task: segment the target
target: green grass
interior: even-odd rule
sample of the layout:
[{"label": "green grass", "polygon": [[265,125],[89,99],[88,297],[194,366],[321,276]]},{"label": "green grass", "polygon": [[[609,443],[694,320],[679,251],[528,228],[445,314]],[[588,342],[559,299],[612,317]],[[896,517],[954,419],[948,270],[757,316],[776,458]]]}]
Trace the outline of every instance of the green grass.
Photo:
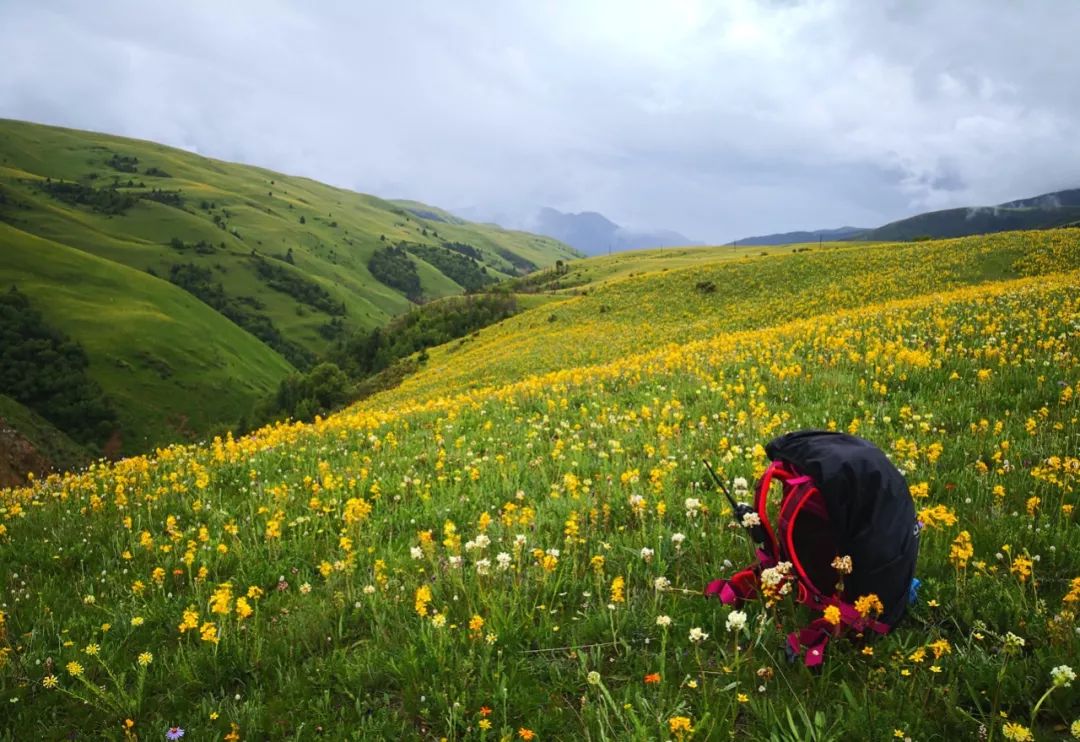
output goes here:
[{"label": "green grass", "polygon": [[[67,293],[69,303],[52,312],[59,328],[87,347],[105,391],[124,402],[127,447],[171,441],[178,427],[204,434],[214,425],[234,424],[255,397],[289,368],[247,339],[233,342],[236,332],[211,321],[201,309],[192,316],[171,314],[172,322],[136,320],[128,333],[117,317],[144,298],[124,296],[128,284],[165,297],[172,289],[148,285],[150,270],[165,283],[172,265],[189,263],[211,270],[227,296],[257,306],[288,341],[315,355],[325,353],[331,341],[320,331],[333,316],[271,286],[256,272],[253,254],[261,255],[296,277],[324,290],[333,302],[344,305],[346,330],[368,330],[413,307],[403,294],[373,279],[366,261],[380,246],[409,242],[440,247],[444,241],[470,245],[493,278],[517,275],[513,259],[544,267],[577,255],[569,247],[550,239],[457,220],[420,204],[434,218],[425,220],[396,203],[256,167],[222,162],[150,142],[0,119],[0,223],[6,224],[0,243],[5,253],[21,253],[1,266],[3,281],[34,287],[38,294]],[[137,196],[153,189],[180,191],[180,207],[143,199],[116,215],[59,199],[44,190],[62,181],[105,190],[118,178],[118,193]],[[41,244],[64,247],[94,259],[95,275],[103,274],[106,263],[118,268],[108,295],[88,292],[76,313],[70,306],[75,291],[66,268],[46,264],[62,251],[38,249]],[[413,256],[426,299],[460,293],[461,287],[433,266]],[[176,374],[168,379],[129,361],[140,343],[149,343],[151,354],[165,357]],[[120,172],[110,164],[114,156],[137,158],[136,173]],[[175,350],[165,329],[187,325]],[[172,299],[170,310],[186,312],[197,305]],[[245,359],[230,359],[230,346],[244,350]],[[202,333],[206,349],[187,342]],[[193,352],[195,364],[183,369],[185,354]],[[222,379],[238,379],[236,395]],[[174,238],[190,247],[180,250],[169,246]],[[279,261],[291,249],[294,265]],[[151,168],[170,177],[147,174]],[[205,243],[201,253],[190,246]]]},{"label": "green grass", "polygon": [[466,340],[433,349],[423,370],[380,398],[376,405],[423,399],[457,390],[511,382],[535,373],[606,362],[673,343],[684,343],[725,331],[745,330],[888,300],[928,294],[961,286],[1080,267],[1080,229],[1008,233],[920,243],[891,243],[794,252],[789,249],[755,250],[753,255],[729,259],[720,249],[699,248],[590,259],[571,264],[572,270],[590,271],[596,282],[561,295],[566,300],[519,314]]},{"label": "green grass", "polygon": [[[608,297],[638,297],[641,315],[658,323],[691,311],[702,339],[653,346],[587,368],[567,365],[476,389],[451,377],[431,397],[374,401],[310,425],[275,425],[243,439],[166,450],[0,495],[0,574],[6,575],[0,675],[5,739],[122,738],[126,719],[140,739],[158,738],[177,724],[192,738],[298,739],[599,740],[690,739],[739,739],[772,740],[1003,739],[1007,723],[1029,728],[1037,740],[1060,739],[1077,717],[1079,687],[1054,686],[1052,669],[1080,663],[1080,526],[1075,508],[1080,479],[1076,450],[1080,425],[1080,286],[1074,232],[920,247],[923,252],[865,253],[867,271],[828,271],[852,263],[836,250],[820,265],[805,254],[756,260],[758,281],[797,275],[832,304],[743,308],[757,286],[708,295],[725,305],[705,314],[697,294],[674,290],[703,279],[669,274],[611,282]],[[750,561],[749,549],[697,462],[708,457],[729,477],[759,475],[766,463],[761,445],[784,431],[810,426],[851,430],[878,444],[905,473],[927,527],[920,539],[920,600],[895,632],[866,644],[842,638],[830,644],[822,673],[786,662],[783,636],[815,617],[805,609],[748,602],[746,628],[728,631],[729,609],[699,596],[706,582]],[[501,353],[512,354],[536,330],[512,319],[501,328]],[[944,270],[940,277],[914,275],[918,257]],[[604,344],[605,336],[570,333],[563,342]],[[699,644],[689,638],[695,627],[709,636]],[[658,314],[653,291],[670,305]],[[967,534],[973,554],[957,552]],[[665,335],[641,334],[643,346]]]},{"label": "green grass", "polygon": [[249,411],[255,401],[270,393],[292,369],[287,362],[267,347],[180,288],[139,271],[73,248],[33,236],[0,223],[0,240],[4,245],[4,259],[0,264],[0,286],[16,284],[48,321],[82,343],[90,360],[89,374],[104,388],[120,414],[124,432],[123,451],[140,451],[177,440],[190,439],[224,421],[233,421]]}]

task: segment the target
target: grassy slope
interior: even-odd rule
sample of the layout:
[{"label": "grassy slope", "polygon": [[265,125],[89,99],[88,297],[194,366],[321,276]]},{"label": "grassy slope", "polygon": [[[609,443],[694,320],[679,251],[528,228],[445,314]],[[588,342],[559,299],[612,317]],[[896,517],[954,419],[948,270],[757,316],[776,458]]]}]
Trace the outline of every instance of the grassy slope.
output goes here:
[{"label": "grassy slope", "polygon": [[[812,738],[801,714],[822,715],[816,739],[974,739],[983,724],[1000,738],[1004,718],[1027,725],[1054,667],[1080,657],[1068,582],[1080,575],[1080,529],[1071,508],[1079,482],[1070,467],[1078,424],[1080,274],[1050,274],[1076,263],[1076,244],[1062,240],[1052,245],[1022,240],[994,255],[1000,273],[1016,270],[1041,275],[937,292],[908,274],[912,253],[889,263],[871,288],[871,302],[783,324],[785,313],[752,313],[760,328],[724,335],[724,314],[713,313],[709,340],[668,347],[588,369],[570,368],[455,397],[461,386],[448,382],[442,399],[390,409],[354,409],[312,426],[280,426],[235,443],[173,449],[156,460],[138,459],[3,497],[0,573],[21,574],[20,601],[5,607],[11,650],[0,680],[8,727],[17,738],[107,735],[129,717],[148,739],[179,723],[195,738],[219,737],[235,726],[244,738],[303,738],[320,728],[329,739],[485,739],[512,737],[525,727],[541,739],[668,739],[671,720],[685,718],[700,739],[759,738],[790,728],[789,740]],[[925,584],[911,619],[865,653],[848,641],[833,642],[821,674],[785,662],[782,636],[810,618],[750,602],[748,628],[738,636],[724,629],[729,610],[694,596],[707,581],[748,560],[746,547],[694,462],[708,456],[732,476],[753,477],[764,465],[760,445],[786,428],[833,426],[857,431],[888,450],[927,507],[918,574]],[[1041,707],[1035,724],[1047,739],[1074,718],[1076,689],[1058,689]],[[838,304],[865,294],[867,275],[835,273],[825,292]],[[962,529],[971,535],[974,552],[959,570],[948,555]],[[249,585],[264,591],[248,617],[236,613]],[[1026,639],[1024,652],[1002,651],[1006,631]],[[668,293],[669,302],[696,310],[691,293]],[[615,283],[623,291],[650,292],[652,281]],[[962,264],[945,282],[980,278]],[[687,640],[693,626],[710,635],[700,647]],[[186,610],[195,612],[194,631],[178,631]],[[684,511],[687,496],[703,500],[697,515]],[[687,592],[656,591],[659,576]],[[140,671],[136,658],[144,651],[154,659]],[[498,570],[497,553],[509,555],[509,569]],[[891,302],[874,302],[892,284]],[[921,257],[944,260],[930,245]]]},{"label": "grassy slope", "polygon": [[[344,302],[349,329],[365,329],[384,324],[413,305],[400,293],[369,275],[366,261],[382,245],[406,241],[438,245],[442,239],[472,244],[497,278],[515,274],[514,266],[498,250],[544,266],[575,253],[553,240],[460,221],[452,224],[425,220],[407,212],[399,204],[251,166],[225,163],[149,142],[0,119],[0,281],[34,289],[36,300],[55,295],[65,299],[49,313],[63,330],[87,347],[94,365],[94,375],[123,404],[129,444],[173,441],[178,426],[205,433],[213,424],[231,424],[292,367],[229,322],[196,302],[180,298],[172,287],[157,285],[146,273],[151,270],[165,279],[172,264],[192,263],[211,270],[230,298],[249,297],[286,338],[317,354],[329,341],[318,330],[330,320],[330,315],[270,286],[256,272],[252,252],[267,256],[271,264],[323,287],[335,302]],[[122,215],[110,215],[60,201],[41,190],[45,179],[76,181],[100,189],[119,177],[124,192],[180,189],[184,201],[182,209],[143,199]],[[412,256],[425,295],[433,298],[462,292],[459,285],[429,264]],[[84,291],[70,266],[72,250],[89,259],[97,283]],[[175,374],[166,378],[132,359],[144,345],[146,352],[165,361]],[[118,172],[107,163],[113,156],[138,157],[137,173]],[[211,255],[169,245],[174,237],[191,246],[202,240],[212,246]],[[153,310],[136,314],[131,322],[124,313],[149,301]],[[274,259],[292,248],[295,267]],[[157,168],[172,177],[147,176],[147,168]],[[153,302],[168,296],[167,312]],[[125,188],[129,178],[147,188]],[[48,265],[54,256],[65,256],[58,265]]]},{"label": "grassy slope", "polygon": [[[586,292],[520,315],[481,331],[476,337],[431,350],[427,366],[400,386],[370,402],[377,405],[435,396],[446,392],[516,380],[533,373],[604,362],[647,349],[707,337],[719,331],[743,330],[906,296],[923,295],[960,286],[1030,274],[1035,268],[1016,260],[1023,255],[1054,254],[1061,264],[1038,267],[1042,272],[1080,266],[1080,229],[1006,234],[932,242],[889,244],[803,252],[775,251],[763,257],[700,259],[708,250],[672,251],[674,260],[691,262],[690,267],[668,270],[659,260],[651,272],[644,274],[644,260],[633,263],[638,276],[600,282]],[[598,275],[616,268],[612,275],[619,276],[618,263],[602,262]],[[698,287],[706,281],[714,288],[708,293]]]},{"label": "grassy slope", "polygon": [[4,244],[0,272],[0,287],[16,283],[51,324],[83,343],[90,360],[90,374],[105,389],[119,411],[124,428],[126,450],[143,450],[203,431],[222,421],[233,421],[249,410],[253,402],[268,393],[292,368],[279,355],[181,289],[145,273],[55,242],[35,237],[0,223],[0,243]]},{"label": "grassy slope", "polygon": [[[0,417],[6,424],[24,438],[58,471],[72,471],[87,464],[93,457],[93,453],[72,440],[46,420],[9,397],[0,394]],[[36,472],[39,476],[44,472]]]}]

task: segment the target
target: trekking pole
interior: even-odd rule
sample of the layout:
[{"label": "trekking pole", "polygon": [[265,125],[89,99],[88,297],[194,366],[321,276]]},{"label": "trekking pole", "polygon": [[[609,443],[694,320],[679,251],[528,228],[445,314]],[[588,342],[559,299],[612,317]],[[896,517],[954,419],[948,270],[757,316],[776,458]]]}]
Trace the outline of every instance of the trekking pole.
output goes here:
[{"label": "trekking pole", "polygon": [[[723,482],[716,473],[709,462],[703,458],[702,462],[717,486],[723,493],[730,504],[736,520],[741,527],[747,531],[752,541],[759,545],[764,545],[766,537],[755,508],[749,504],[736,502]],[[753,516],[749,522],[745,519],[748,514]]]}]

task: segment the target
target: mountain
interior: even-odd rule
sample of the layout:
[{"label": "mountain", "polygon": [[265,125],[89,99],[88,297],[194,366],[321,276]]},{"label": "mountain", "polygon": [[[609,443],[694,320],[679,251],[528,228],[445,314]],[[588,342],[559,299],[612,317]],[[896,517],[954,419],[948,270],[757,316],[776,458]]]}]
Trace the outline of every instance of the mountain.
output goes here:
[{"label": "mountain", "polygon": [[846,227],[808,231],[799,231],[748,237],[736,241],[738,245],[751,246],[782,245],[823,241],[834,241],[848,239],[868,230],[865,228]]},{"label": "mountain", "polygon": [[89,376],[103,389],[117,413],[120,427],[109,437],[117,453],[130,453],[232,426],[291,373],[311,367],[340,337],[383,325],[423,301],[461,293],[579,256],[573,249],[548,237],[467,222],[433,206],[411,201],[394,202],[257,167],[214,160],[155,143],[0,118],[0,288],[16,287],[50,328],[77,343],[87,355]]},{"label": "mountain", "polygon": [[1013,230],[1042,229],[1060,227],[1080,222],[1080,189],[1071,189],[1008,202],[993,206],[958,208],[929,212],[893,222],[857,235],[859,240],[880,241],[907,240],[918,238],[944,238]]},{"label": "mountain", "polygon": [[597,212],[567,213],[546,207],[539,210],[528,224],[530,230],[553,238],[569,245],[589,255],[596,255],[641,248],[691,245],[700,244],[676,232],[668,230],[638,230],[621,227]]}]

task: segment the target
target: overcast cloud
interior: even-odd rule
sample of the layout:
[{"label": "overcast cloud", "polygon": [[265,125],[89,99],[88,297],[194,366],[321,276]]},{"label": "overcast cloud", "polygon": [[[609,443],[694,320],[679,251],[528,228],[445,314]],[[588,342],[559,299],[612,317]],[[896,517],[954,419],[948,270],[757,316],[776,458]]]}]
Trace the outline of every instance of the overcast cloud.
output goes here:
[{"label": "overcast cloud", "polygon": [[253,2],[64,2],[0,0],[0,115],[151,139],[219,158],[255,164],[387,197],[410,197],[448,208],[474,207],[515,216],[545,205],[569,211],[596,210],[625,226],[673,228],[702,241],[725,241],[750,234],[845,225],[872,226],[927,209],[992,203],[1080,185],[1080,3],[1070,0],[868,1],[613,1]]}]

